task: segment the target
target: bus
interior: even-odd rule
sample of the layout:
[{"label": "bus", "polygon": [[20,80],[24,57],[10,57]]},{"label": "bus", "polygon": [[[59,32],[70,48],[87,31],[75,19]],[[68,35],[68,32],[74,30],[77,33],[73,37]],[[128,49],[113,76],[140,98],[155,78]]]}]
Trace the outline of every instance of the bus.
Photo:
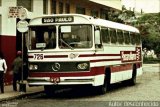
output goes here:
[{"label": "bus", "polygon": [[137,28],[131,26],[110,21],[92,17],[91,16],[76,14],[56,14],[54,15],[48,15],[34,18],[29,22],[28,39],[28,66],[29,70],[28,83],[29,86],[44,86],[44,91],[49,95],[55,91],[56,87],[62,86],[76,86],[89,85],[95,87],[101,94],[105,94],[108,90],[111,84],[127,80],[132,85],[136,84],[136,78],[142,74],[142,50],[141,39],[139,31]]}]

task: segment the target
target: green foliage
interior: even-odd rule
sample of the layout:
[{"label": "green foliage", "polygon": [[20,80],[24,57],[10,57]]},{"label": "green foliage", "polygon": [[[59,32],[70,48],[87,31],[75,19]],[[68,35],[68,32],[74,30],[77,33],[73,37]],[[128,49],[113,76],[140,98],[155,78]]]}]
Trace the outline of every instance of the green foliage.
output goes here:
[{"label": "green foliage", "polygon": [[126,23],[136,27],[139,29],[142,36],[142,44],[143,48],[147,48],[148,50],[152,49],[154,50],[156,54],[160,54],[160,13],[157,13],[145,14],[138,18],[135,17],[135,13],[133,11],[127,10],[123,5],[122,10],[122,12],[113,12],[109,13],[109,20],[121,23]]},{"label": "green foliage", "polygon": [[143,59],[143,63],[147,64],[151,64],[160,63],[160,59],[155,58],[151,57],[144,57]]},{"label": "green foliage", "polygon": [[141,17],[137,19],[137,25],[136,25],[139,29],[142,36],[142,43],[143,47],[147,48],[148,49],[152,49],[156,52],[154,53],[160,53],[160,13],[156,13],[158,14],[146,14]]}]

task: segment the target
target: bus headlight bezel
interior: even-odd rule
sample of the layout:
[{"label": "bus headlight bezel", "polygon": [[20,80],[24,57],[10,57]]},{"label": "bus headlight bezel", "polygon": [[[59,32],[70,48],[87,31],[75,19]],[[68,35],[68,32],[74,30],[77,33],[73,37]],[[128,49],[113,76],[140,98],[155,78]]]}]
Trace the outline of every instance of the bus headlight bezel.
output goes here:
[{"label": "bus headlight bezel", "polygon": [[37,70],[38,69],[38,65],[34,64],[30,64],[29,66],[29,70]]},{"label": "bus headlight bezel", "polygon": [[82,63],[78,63],[77,65],[77,69],[81,70],[85,70],[88,69],[89,65],[88,63],[84,62]]}]

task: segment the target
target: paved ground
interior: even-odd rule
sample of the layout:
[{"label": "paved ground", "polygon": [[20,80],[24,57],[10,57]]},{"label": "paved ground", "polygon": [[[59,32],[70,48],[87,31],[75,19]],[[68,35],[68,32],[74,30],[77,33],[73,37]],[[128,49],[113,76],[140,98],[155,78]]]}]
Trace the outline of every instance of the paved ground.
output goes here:
[{"label": "paved ground", "polygon": [[[127,86],[122,87],[118,85],[118,88],[117,86],[113,86],[112,90],[108,93],[104,95],[98,95],[98,98],[97,95],[91,93],[91,96],[87,94],[91,92],[88,92],[83,94],[82,91],[85,92],[85,89],[80,90],[78,98],[75,98],[77,97],[73,95],[66,99],[68,100],[73,101],[129,101],[127,100],[134,101],[160,101],[160,81],[159,64],[144,64],[143,66],[143,70],[145,71],[142,76],[138,77],[137,81],[138,81],[137,85],[133,87]],[[0,101],[9,100],[9,99],[13,99],[24,96],[37,93],[43,93],[43,87],[28,87],[27,85],[27,92],[16,92],[12,90],[12,86],[5,86],[5,93],[3,94],[0,93]],[[44,94],[42,94],[41,98],[46,98]],[[64,94],[63,96],[64,93],[62,93],[61,97],[63,98]],[[66,95],[65,97],[67,97]]]},{"label": "paved ground", "polygon": [[[13,90],[12,85],[8,85],[10,86],[5,86],[4,89],[4,93],[2,93],[4,94],[0,93],[0,102],[3,101],[13,99],[20,97],[21,97],[32,94],[38,93],[43,91],[43,87],[28,87],[28,85],[26,85],[26,92],[14,91]],[[19,90],[19,87],[18,88]]]},{"label": "paved ground", "polygon": [[160,72],[160,64],[143,64],[143,71],[146,72]]},{"label": "paved ground", "polygon": [[114,84],[109,92],[103,95],[100,95],[96,93],[95,92],[92,88],[88,89],[87,87],[81,88],[79,88],[75,90],[61,91],[57,92],[55,96],[51,97],[47,97],[43,92],[41,93],[22,98],[0,103],[3,107],[7,107],[4,105],[10,105],[16,107],[160,107],[160,82],[159,77],[157,72],[144,72],[143,75],[137,78],[137,83],[135,86],[131,86],[124,84],[120,83]]}]

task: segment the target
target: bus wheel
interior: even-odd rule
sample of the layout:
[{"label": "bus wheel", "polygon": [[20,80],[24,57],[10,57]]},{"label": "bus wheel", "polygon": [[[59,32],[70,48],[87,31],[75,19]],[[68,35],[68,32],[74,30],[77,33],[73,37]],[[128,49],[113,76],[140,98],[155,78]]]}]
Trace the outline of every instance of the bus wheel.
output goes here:
[{"label": "bus wheel", "polygon": [[99,93],[101,94],[105,94],[110,88],[110,69],[108,68],[107,67],[105,76],[104,80],[104,84],[98,87]]},{"label": "bus wheel", "polygon": [[45,85],[44,87],[44,91],[46,95],[52,97],[54,95],[54,91],[55,91],[53,86],[51,85]]},{"label": "bus wheel", "polygon": [[108,86],[106,79],[104,80],[104,84],[98,87],[99,94],[105,94],[107,92]]},{"label": "bus wheel", "polygon": [[136,65],[134,65],[133,68],[132,78],[128,81],[130,81],[130,85],[135,85],[136,83],[136,78],[137,72]]},{"label": "bus wheel", "polygon": [[99,94],[107,94],[105,93],[109,90],[110,80],[109,79],[111,78],[107,78],[105,75],[104,84],[102,85],[97,87],[98,89]]}]

